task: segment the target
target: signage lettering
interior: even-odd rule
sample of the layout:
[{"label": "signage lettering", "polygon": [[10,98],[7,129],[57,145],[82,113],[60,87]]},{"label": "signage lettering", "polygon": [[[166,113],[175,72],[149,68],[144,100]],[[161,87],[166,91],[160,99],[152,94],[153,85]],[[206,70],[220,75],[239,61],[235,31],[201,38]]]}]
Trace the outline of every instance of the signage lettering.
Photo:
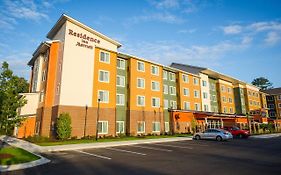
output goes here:
[{"label": "signage lettering", "polygon": [[86,48],[91,49],[93,49],[93,46],[88,44],[90,43],[88,42],[92,42],[95,43],[100,44],[100,40],[92,37],[90,37],[85,34],[76,32],[70,29],[69,30],[68,34],[75,37],[80,38],[81,38],[81,42],[77,42],[76,45],[77,46]]}]

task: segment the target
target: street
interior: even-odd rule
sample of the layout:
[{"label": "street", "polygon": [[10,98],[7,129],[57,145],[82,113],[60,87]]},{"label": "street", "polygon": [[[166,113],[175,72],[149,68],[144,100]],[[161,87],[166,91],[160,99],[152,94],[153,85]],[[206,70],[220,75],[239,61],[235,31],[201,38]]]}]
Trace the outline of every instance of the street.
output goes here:
[{"label": "street", "polygon": [[199,141],[185,141],[164,143],[135,145],[96,149],[56,152],[43,155],[52,161],[51,163],[33,168],[6,173],[5,174],[47,175],[52,174],[70,175],[74,174],[85,175],[87,174],[91,175],[95,174],[99,175],[106,174],[135,174],[139,175],[150,174],[180,174],[199,175],[204,174],[213,175],[226,174],[241,175],[252,174],[259,175],[272,174],[281,175],[281,137],[273,138],[261,138],[239,139],[223,142],[201,140]]}]

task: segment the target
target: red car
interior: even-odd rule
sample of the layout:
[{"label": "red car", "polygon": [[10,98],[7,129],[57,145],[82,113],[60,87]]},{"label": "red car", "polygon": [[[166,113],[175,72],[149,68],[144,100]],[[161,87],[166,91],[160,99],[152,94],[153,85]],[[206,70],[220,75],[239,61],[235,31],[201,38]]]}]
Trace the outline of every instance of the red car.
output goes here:
[{"label": "red car", "polygon": [[239,128],[235,126],[229,127],[225,126],[224,129],[225,130],[229,131],[233,136],[233,137],[242,138],[247,138],[251,135],[250,134],[248,130],[242,130]]}]

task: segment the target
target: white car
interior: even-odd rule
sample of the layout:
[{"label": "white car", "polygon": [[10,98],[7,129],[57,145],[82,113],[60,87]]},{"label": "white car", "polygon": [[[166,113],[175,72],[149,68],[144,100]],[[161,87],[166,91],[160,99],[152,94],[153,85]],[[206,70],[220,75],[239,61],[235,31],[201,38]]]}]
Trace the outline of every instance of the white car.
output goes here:
[{"label": "white car", "polygon": [[231,133],[222,129],[207,129],[207,130],[203,132],[199,132],[194,134],[193,139],[197,140],[204,139],[210,139],[219,141],[233,139],[233,137]]}]

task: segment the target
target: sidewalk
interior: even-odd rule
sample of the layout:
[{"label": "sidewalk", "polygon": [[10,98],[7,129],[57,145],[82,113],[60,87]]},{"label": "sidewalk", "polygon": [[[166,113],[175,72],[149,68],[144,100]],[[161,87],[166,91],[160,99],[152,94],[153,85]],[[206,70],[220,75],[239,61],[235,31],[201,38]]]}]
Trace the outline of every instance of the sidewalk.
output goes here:
[{"label": "sidewalk", "polygon": [[259,139],[272,138],[281,136],[281,133],[275,133],[273,134],[268,134],[254,135],[250,136],[250,138],[254,138],[258,139],[261,138]]}]

